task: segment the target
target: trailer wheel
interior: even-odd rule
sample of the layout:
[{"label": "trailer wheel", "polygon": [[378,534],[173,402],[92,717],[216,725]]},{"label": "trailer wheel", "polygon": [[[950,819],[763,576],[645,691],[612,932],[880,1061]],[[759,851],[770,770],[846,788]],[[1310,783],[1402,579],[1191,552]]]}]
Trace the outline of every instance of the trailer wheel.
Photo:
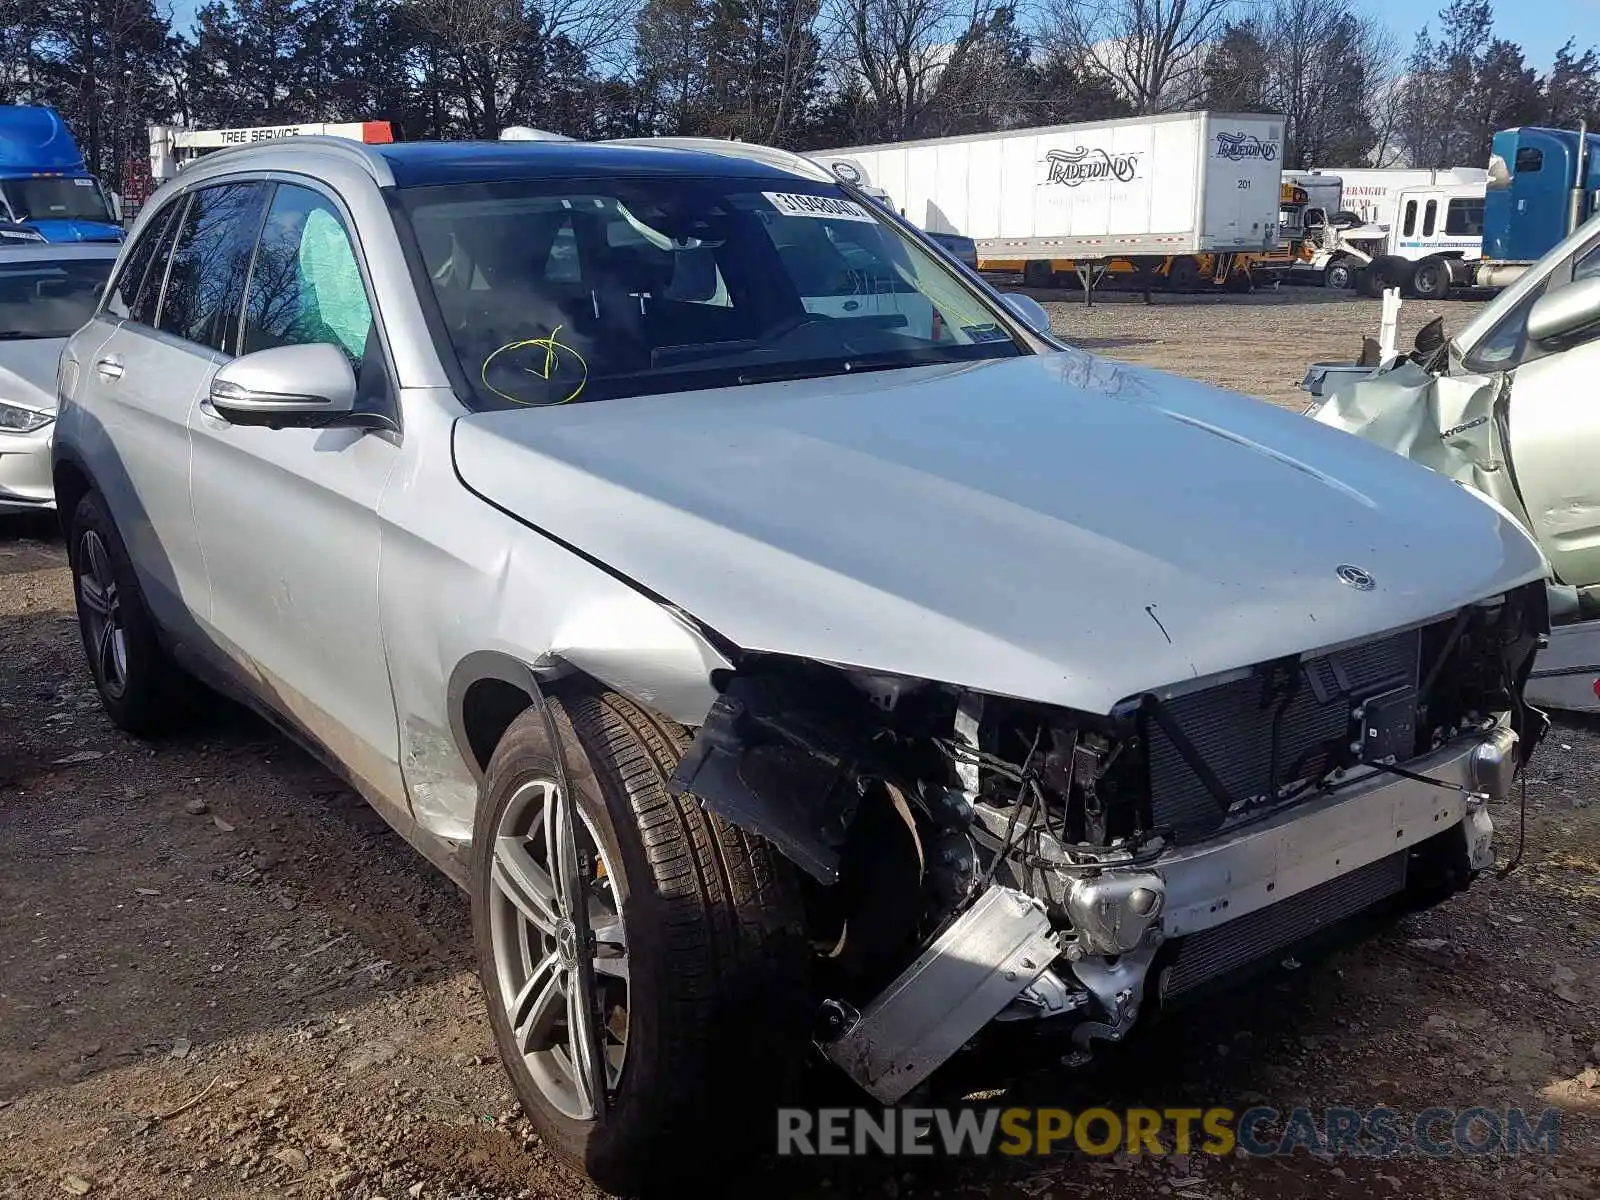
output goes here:
[{"label": "trailer wheel", "polygon": [[1357,288],[1361,295],[1374,298],[1380,297],[1388,284],[1385,271],[1380,260],[1369,264],[1357,274]]},{"label": "trailer wheel", "polygon": [[1448,295],[1451,278],[1448,264],[1441,258],[1434,257],[1423,260],[1416,265],[1409,282],[1409,291],[1414,298],[1425,300],[1440,300]]},{"label": "trailer wheel", "polygon": [[1024,286],[1032,288],[1048,288],[1054,286],[1055,274],[1052,263],[1048,260],[1028,260],[1024,265],[1022,280]]},{"label": "trailer wheel", "polygon": [[1334,290],[1352,290],[1356,289],[1360,272],[1356,260],[1346,256],[1339,256],[1332,260],[1324,270],[1323,281],[1326,288]]},{"label": "trailer wheel", "polygon": [[1180,257],[1173,260],[1168,269],[1167,279],[1169,291],[1187,293],[1195,291],[1199,283],[1200,273],[1198,265],[1192,257]]}]

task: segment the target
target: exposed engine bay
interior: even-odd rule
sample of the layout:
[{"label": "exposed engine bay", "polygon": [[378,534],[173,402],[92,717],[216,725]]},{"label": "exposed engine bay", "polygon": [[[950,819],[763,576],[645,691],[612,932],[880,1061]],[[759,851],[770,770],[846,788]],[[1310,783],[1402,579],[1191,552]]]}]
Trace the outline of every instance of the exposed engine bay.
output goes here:
[{"label": "exposed engine bay", "polygon": [[1368,907],[1406,895],[1431,904],[1493,862],[1486,800],[1502,798],[1545,730],[1544,717],[1520,698],[1546,623],[1543,584],[1532,584],[1421,626],[1131,697],[1106,714],[1081,713],[950,686],[768,655],[749,655],[731,672],[672,783],[729,821],[767,838],[805,874],[810,934],[825,995],[818,1042],[825,1054],[883,1102],[896,1101],[992,1021],[1047,1020],[1072,1036],[1071,1060],[1084,1061],[1093,1040],[1121,1040],[1152,998],[1171,1001]]}]

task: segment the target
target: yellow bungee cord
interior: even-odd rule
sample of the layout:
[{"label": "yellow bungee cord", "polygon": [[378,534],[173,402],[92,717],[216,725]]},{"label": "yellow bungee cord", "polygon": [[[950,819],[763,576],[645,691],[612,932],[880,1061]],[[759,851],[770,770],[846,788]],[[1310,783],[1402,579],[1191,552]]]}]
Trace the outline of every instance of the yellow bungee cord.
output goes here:
[{"label": "yellow bungee cord", "polygon": [[582,375],[576,386],[570,393],[554,403],[563,404],[577,399],[587,383],[588,371],[586,360],[576,349],[558,340],[561,325],[557,325],[547,337],[517,340],[506,344],[491,352],[484,360],[480,370],[480,377],[485,388],[496,395],[512,403],[526,406],[535,404],[494,387],[488,380],[488,371],[491,363],[500,355],[508,352],[538,347],[545,351],[542,369],[530,366],[522,367],[524,371],[550,381],[560,366],[560,355],[563,351],[575,360]]}]

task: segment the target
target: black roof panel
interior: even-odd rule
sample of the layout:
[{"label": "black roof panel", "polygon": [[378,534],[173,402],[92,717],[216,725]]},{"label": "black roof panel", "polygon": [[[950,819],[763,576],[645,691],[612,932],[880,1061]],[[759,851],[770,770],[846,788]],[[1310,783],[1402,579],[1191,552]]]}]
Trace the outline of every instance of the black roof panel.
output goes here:
[{"label": "black roof panel", "polygon": [[487,182],[571,176],[636,175],[704,176],[795,183],[803,178],[767,164],[743,158],[681,148],[577,142],[487,141],[398,143],[371,147],[386,159],[399,188],[461,182]]}]

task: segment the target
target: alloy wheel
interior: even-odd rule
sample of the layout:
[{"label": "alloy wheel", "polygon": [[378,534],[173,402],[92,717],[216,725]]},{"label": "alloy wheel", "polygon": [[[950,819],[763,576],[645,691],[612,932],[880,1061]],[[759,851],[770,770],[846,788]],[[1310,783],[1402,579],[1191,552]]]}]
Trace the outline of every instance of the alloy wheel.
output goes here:
[{"label": "alloy wheel", "polygon": [[78,596],[91,658],[91,665],[100,683],[109,695],[119,698],[126,692],[128,676],[126,632],[123,625],[120,597],[109,550],[99,533],[92,529],[84,532],[79,543],[77,580]]},{"label": "alloy wheel", "polygon": [[616,875],[589,820],[551,779],[524,782],[510,799],[496,827],[491,870],[490,931],[500,998],[522,1060],[539,1090],[554,1108],[570,1118],[587,1121],[604,1115],[607,1096],[620,1082],[627,1047],[629,963]]}]

